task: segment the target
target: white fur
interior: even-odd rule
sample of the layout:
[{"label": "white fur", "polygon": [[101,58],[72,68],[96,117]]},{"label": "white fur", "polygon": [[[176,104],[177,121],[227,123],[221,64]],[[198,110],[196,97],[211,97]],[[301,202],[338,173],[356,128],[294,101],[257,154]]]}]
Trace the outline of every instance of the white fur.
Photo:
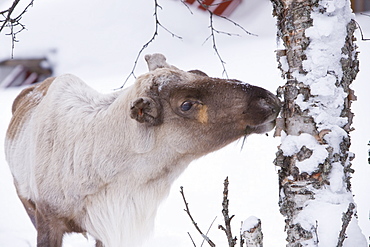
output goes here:
[{"label": "white fur", "polygon": [[[44,97],[41,88],[50,84],[43,84],[26,94],[15,100],[15,110],[5,144],[7,160],[14,177],[19,196],[23,199],[31,199],[42,214],[55,219],[65,219],[76,224],[99,240],[107,247],[136,247],[150,233],[159,203],[166,197],[173,182],[192,160],[222,147],[246,133],[248,120],[243,113],[247,106],[248,98],[240,94],[249,94],[239,87],[239,94],[240,100],[236,100],[234,106],[223,111],[212,110],[211,116],[220,118],[210,120],[208,125],[208,108],[198,102],[196,106],[199,113],[193,117],[191,131],[173,107],[185,99],[171,96],[172,90],[186,86],[190,88],[198,82],[208,84],[204,76],[185,72],[167,64],[163,55],[157,54],[146,57],[151,72],[138,77],[134,85],[124,90],[106,95],[94,91],[78,78],[72,75],[59,76],[52,82]],[[260,100],[264,105],[256,104],[257,110],[271,110],[270,115],[258,125],[251,127],[250,133],[260,133],[271,130],[278,112],[273,112],[271,106],[277,110],[276,100],[267,94],[271,101]],[[227,103],[234,98],[234,94],[227,91],[224,96],[231,99],[222,99]],[[149,111],[143,114],[144,98],[148,99]],[[217,79],[215,85],[221,85],[222,79]],[[218,128],[227,124],[226,129]],[[175,100],[174,106],[170,101]]]},{"label": "white fur", "polygon": [[[167,138],[160,132],[155,132],[132,119],[128,115],[130,101],[134,100],[140,92],[134,87],[145,87],[145,75],[141,86],[134,86],[121,92],[108,95],[99,94],[73,75],[64,75],[55,79],[44,98],[33,111],[31,117],[22,126],[14,140],[7,140],[6,149],[7,158],[21,196],[36,201],[47,201],[60,216],[71,216],[92,235],[103,242],[108,247],[135,246],[151,231],[158,204],[168,193],[172,182],[194,157],[178,153],[164,142],[162,146],[154,146],[154,138]],[[176,162],[181,156],[183,161]]]}]

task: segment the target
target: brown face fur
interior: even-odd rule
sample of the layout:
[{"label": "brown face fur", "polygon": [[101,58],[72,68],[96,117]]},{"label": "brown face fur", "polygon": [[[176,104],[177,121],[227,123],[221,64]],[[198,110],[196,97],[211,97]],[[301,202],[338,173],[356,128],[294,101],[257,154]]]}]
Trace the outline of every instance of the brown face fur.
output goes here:
[{"label": "brown face fur", "polygon": [[[155,78],[152,86],[147,94],[156,104],[161,106],[161,115],[155,125],[161,126],[171,133],[171,138],[170,142],[187,152],[209,152],[218,149],[243,136],[255,133],[263,133],[271,130],[275,125],[275,120],[280,110],[280,103],[279,99],[267,90],[235,80],[228,80],[208,77],[202,72],[195,73],[192,71],[186,73],[193,73],[191,81],[185,80],[181,73],[178,74],[174,71],[170,80],[163,85],[157,84]],[[173,133],[176,133],[174,138]]]}]

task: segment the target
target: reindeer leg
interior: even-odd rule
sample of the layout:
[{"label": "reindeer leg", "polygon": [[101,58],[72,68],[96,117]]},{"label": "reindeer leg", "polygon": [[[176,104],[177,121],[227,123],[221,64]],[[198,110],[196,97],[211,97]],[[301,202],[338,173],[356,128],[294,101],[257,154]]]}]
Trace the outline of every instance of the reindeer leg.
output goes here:
[{"label": "reindeer leg", "polygon": [[31,221],[36,228],[36,206],[32,200],[23,198],[24,197],[19,196],[20,199],[24,207],[25,208],[28,215],[31,220]]},{"label": "reindeer leg", "polygon": [[104,247],[104,246],[101,241],[97,240],[96,241],[96,242],[95,246],[98,247]]},{"label": "reindeer leg", "polygon": [[56,218],[51,215],[44,214],[38,210],[36,210],[36,219],[37,241],[37,247],[62,247],[63,237],[64,233],[66,232],[66,228],[64,220]]},{"label": "reindeer leg", "polygon": [[25,209],[34,226],[36,227],[36,206],[34,202],[30,199],[26,199],[25,197],[21,196],[20,192],[19,194],[18,184],[16,180],[14,178],[14,183],[16,190],[17,194]]}]

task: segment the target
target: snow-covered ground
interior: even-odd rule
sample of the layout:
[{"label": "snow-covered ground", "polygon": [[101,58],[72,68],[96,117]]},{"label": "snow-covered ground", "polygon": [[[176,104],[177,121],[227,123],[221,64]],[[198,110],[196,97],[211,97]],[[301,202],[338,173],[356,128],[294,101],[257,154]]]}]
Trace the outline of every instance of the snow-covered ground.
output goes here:
[{"label": "snow-covered ground", "polygon": [[[230,183],[229,187],[230,213],[236,215],[233,221],[234,234],[238,236],[242,221],[253,215],[261,219],[265,246],[285,246],[284,218],[279,214],[277,169],[272,162],[281,139],[268,136],[262,135],[250,136],[241,151],[241,141],[233,143],[225,148],[193,162],[174,184],[167,200],[163,202],[158,212],[155,231],[146,246],[192,246],[188,231],[199,247],[202,240],[186,215],[179,189],[183,185],[192,215],[205,232],[217,216],[208,236],[219,246],[226,246],[226,239],[223,232],[216,227],[222,223],[221,205],[222,199],[223,181],[228,175]],[[104,2],[96,0],[56,0],[47,2],[37,1],[22,20],[29,29],[18,35],[19,42],[14,49],[15,57],[48,56],[56,66],[55,74],[74,73],[99,91],[108,92],[122,85],[131,70],[138,51],[151,37],[154,31],[153,1],[138,0],[134,1],[110,0]],[[270,1],[246,0],[231,17],[249,31],[258,35],[258,37],[247,35],[237,29],[234,25],[223,20],[215,19],[215,26],[218,30],[241,34],[241,38],[217,34],[216,41],[230,78],[236,78],[273,91],[284,82],[280,77],[274,52],[277,48],[275,20],[271,14],[272,9]],[[161,0],[158,14],[161,24],[183,39],[173,37],[163,29],[159,29],[159,34],[151,45],[145,50],[143,54],[159,52],[165,54],[168,62],[184,70],[199,69],[214,77],[222,77],[222,67],[214,52],[210,41],[204,42],[209,34],[208,15],[192,8],[193,15],[180,1]],[[367,162],[367,144],[370,138],[370,119],[368,115],[370,103],[369,90],[370,42],[358,41],[361,72],[352,86],[358,97],[352,108],[355,115],[351,151],[357,154],[352,166],[355,170],[352,181],[354,198],[358,208],[359,224],[367,239],[370,235],[369,211],[370,167]],[[35,246],[36,233],[16,195],[2,150],[0,156],[0,197],[2,201],[0,208],[0,246]],[[0,139],[4,140],[6,128],[11,116],[11,104],[20,89],[0,90]],[[9,36],[0,35],[0,60],[9,57],[11,53]],[[88,242],[82,237],[73,236],[66,238],[65,246],[92,246],[92,242]],[[370,17],[358,16],[357,20],[370,38]],[[142,56],[135,71],[138,76],[148,70]],[[11,0],[0,3],[0,9],[10,6]],[[134,82],[132,77],[128,83]]]}]

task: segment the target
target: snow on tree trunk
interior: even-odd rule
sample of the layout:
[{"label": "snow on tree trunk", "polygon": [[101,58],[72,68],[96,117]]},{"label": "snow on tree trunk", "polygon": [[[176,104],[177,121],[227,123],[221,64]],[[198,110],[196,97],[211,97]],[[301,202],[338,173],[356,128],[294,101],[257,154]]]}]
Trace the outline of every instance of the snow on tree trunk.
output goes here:
[{"label": "snow on tree trunk", "polygon": [[241,231],[241,235],[246,245],[244,246],[249,247],[263,247],[263,236],[261,224],[261,220],[254,216],[250,216],[249,218],[244,221],[242,227]]},{"label": "snow on tree trunk", "polygon": [[[350,109],[351,101],[356,99],[350,87],[351,82],[355,79],[359,65],[353,33],[356,27],[350,7],[350,2],[345,0],[271,0],[274,8],[273,14],[277,17],[278,36],[283,42],[285,49],[277,50],[277,59],[283,76],[288,82],[277,91],[284,96],[282,118],[277,122],[282,131],[282,142],[277,153],[275,164],[280,167],[279,173],[280,193],[280,211],[286,218],[287,246],[337,246],[339,236],[342,231],[342,216],[350,207],[355,214],[350,180],[352,172],[351,164],[354,154],[349,151],[351,126],[353,115]],[[366,240],[358,226],[356,217],[352,217],[351,221],[345,226],[347,238],[343,241],[343,246],[366,246]]]}]

